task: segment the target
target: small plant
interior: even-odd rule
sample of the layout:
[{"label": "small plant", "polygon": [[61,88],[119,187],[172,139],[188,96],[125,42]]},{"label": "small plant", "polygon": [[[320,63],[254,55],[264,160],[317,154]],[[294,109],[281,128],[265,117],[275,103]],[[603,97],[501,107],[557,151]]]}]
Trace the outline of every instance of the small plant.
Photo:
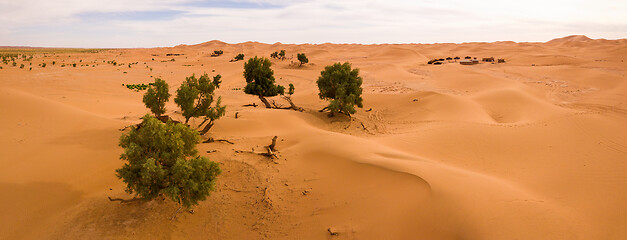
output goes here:
[{"label": "small plant", "polygon": [[159,78],[156,78],[154,84],[149,86],[148,91],[144,94],[143,101],[145,103],[146,107],[150,109],[153,114],[157,117],[161,116],[166,111],[165,104],[168,100],[170,96],[168,88],[169,88],[168,84],[163,80]]},{"label": "small plant", "polygon": [[23,69],[25,65],[23,64],[21,64],[20,67],[20,69]]},{"label": "small plant", "polygon": [[173,58],[169,61],[174,62],[176,60]]},{"label": "small plant", "polygon": [[213,57],[217,57],[223,54],[223,51],[221,50],[214,50],[214,52],[209,56]]},{"label": "small plant", "polygon": [[298,61],[299,59],[300,65],[298,66],[302,66],[302,65],[307,63],[309,62],[308,59],[304,53],[298,53],[297,56]]},{"label": "small plant", "polygon": [[47,67],[46,66],[46,63],[42,63],[41,66],[43,68]]},{"label": "small plant", "polygon": [[196,146],[200,139],[198,132],[182,124],[169,121],[165,124],[150,115],[146,114],[138,127],[132,126],[130,132],[121,136],[119,144],[125,151],[119,156],[125,162],[123,166],[116,170],[116,176],[126,184],[126,192],[130,194],[135,193],[142,200],[147,201],[162,196],[166,196],[189,210],[200,201],[205,200],[215,188],[215,182],[217,177],[221,172],[219,164],[211,161],[205,157],[199,156]]},{"label": "small plant", "polygon": [[244,58],[244,54],[242,53],[239,54],[234,57],[235,58],[231,60],[231,62],[235,62],[241,60],[245,59]]},{"label": "small plant", "polygon": [[74,63],[72,65],[73,67],[77,67],[75,66],[78,64]]},{"label": "small plant", "polygon": [[351,69],[351,64],[347,62],[343,64],[337,63],[325,67],[317,81],[320,99],[326,99],[331,100],[330,104],[322,110],[327,109],[330,111],[330,116],[334,116],[334,113],[339,112],[348,115],[356,113],[354,106],[363,107],[363,100],[361,96],[363,89],[360,87],[363,81],[359,74],[359,68]]},{"label": "small plant", "polygon": [[12,66],[16,67],[15,66],[18,64],[16,62],[12,62]]},{"label": "small plant", "polygon": [[57,63],[54,61],[52,61],[52,65],[55,65]]},{"label": "small plant", "polygon": [[284,50],[280,50],[279,55],[278,53],[278,57],[282,60],[284,60],[286,57],[286,51]]},{"label": "small plant", "polygon": [[129,68],[131,68],[131,64],[129,62],[128,67]]},{"label": "small plant", "polygon": [[272,58],[277,59],[279,58],[278,53],[278,51],[276,51],[270,54],[271,59]]},{"label": "small plant", "polygon": [[244,93],[258,96],[267,108],[273,108],[265,97],[277,96],[284,93],[284,87],[280,85],[275,84],[274,72],[271,68],[272,62],[268,59],[263,57],[259,58],[255,56],[254,58],[250,58],[247,63],[244,64],[244,76],[247,83],[244,89]]}]

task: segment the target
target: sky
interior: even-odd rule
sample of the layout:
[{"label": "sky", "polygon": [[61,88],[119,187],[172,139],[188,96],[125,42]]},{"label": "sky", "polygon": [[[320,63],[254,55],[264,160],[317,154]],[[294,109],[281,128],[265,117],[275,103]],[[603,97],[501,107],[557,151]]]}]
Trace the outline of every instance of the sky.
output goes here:
[{"label": "sky", "polygon": [[413,0],[174,0],[0,0],[0,46],[74,47],[97,48],[164,47],[182,44],[196,44],[212,40],[218,40],[230,43],[253,41],[268,43],[358,43],[367,44],[390,43],[407,43],[523,41],[543,42],[555,38],[578,34],[594,38],[616,39],[627,38],[627,0],[598,0],[590,1],[578,0],[558,1],[546,0]]}]

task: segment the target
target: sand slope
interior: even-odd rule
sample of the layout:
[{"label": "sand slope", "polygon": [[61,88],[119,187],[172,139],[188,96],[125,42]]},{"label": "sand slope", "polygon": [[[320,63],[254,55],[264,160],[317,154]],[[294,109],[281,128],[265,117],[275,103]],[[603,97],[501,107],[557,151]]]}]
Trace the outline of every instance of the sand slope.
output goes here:
[{"label": "sand slope", "polygon": [[[584,36],[571,36],[542,43],[516,43],[512,42],[411,45],[307,45],[209,42],[170,48],[105,50],[98,53],[37,54],[31,70],[5,65],[0,70],[0,193],[0,239],[417,239],[624,239],[627,235],[627,175],[627,113],[626,40],[590,39]],[[168,81],[172,95],[186,76],[206,73],[223,75],[222,87],[217,91],[227,106],[227,113],[206,136],[231,140],[233,145],[221,142],[199,144],[200,153],[222,164],[217,190],[192,213],[176,213],[178,206],[162,198],[146,203],[121,204],[108,201],[106,196],[130,198],[113,172],[122,165],[117,144],[123,127],[135,123],[148,111],[141,102],[143,92],[128,91],[122,84],[148,83],[158,76]],[[305,108],[305,112],[247,107],[241,105],[261,102],[255,97],[244,94],[243,61],[228,62],[236,54],[265,56],[282,49],[287,50],[287,60],[272,60],[278,84],[295,84],[294,102]],[[364,107],[351,118],[318,112],[326,103],[317,97],[316,79],[325,65],[349,60],[364,79]],[[430,59],[457,56],[506,58],[507,63],[464,66],[452,61],[439,65],[425,64]],[[273,136],[279,136],[277,162],[247,151],[261,151]],[[298,68],[295,57],[298,52],[306,53],[311,63]],[[173,101],[168,102],[168,114],[177,119],[182,119]],[[209,57],[214,50],[224,50],[221,57]],[[43,61],[49,64],[45,69],[36,65]],[[78,67],[59,66],[78,62]],[[105,62],[113,60],[121,64],[114,66]],[[277,103],[286,104],[283,99],[275,97]],[[340,234],[331,237],[329,230]]]}]

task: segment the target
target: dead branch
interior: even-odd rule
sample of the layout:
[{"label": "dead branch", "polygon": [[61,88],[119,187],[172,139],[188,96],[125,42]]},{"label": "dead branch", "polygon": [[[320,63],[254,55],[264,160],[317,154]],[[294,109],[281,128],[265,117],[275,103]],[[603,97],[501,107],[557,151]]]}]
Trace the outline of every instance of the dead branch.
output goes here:
[{"label": "dead branch", "polygon": [[284,99],[290,104],[290,108],[296,111],[298,111],[303,112],[304,110],[303,108],[295,105],[291,99],[291,97],[289,96],[283,96]]},{"label": "dead branch", "polygon": [[238,117],[239,112],[235,112],[235,119],[239,118]]},{"label": "dead branch", "polygon": [[365,112],[369,112],[372,111],[372,108],[371,108],[367,110],[365,110]]},{"label": "dead branch", "polygon": [[175,213],[174,213],[170,219],[171,220],[173,220],[181,209],[182,209],[182,205],[181,207],[179,207]]},{"label": "dead branch", "polygon": [[251,107],[255,107],[259,106],[255,103],[251,103],[253,104],[246,104],[242,106],[247,107],[253,106]]},{"label": "dead branch", "polygon": [[209,138],[206,140],[202,142],[205,143],[220,142],[230,143],[228,144],[234,144],[234,143],[228,140],[224,139],[219,139]]},{"label": "dead branch", "polygon": [[321,112],[322,112],[328,109],[328,106],[325,107],[318,111]]},{"label": "dead branch", "polygon": [[108,199],[113,202],[114,201],[120,201],[122,203],[127,203],[139,201],[143,201],[144,200],[143,198],[139,198],[135,197],[131,199],[114,198],[112,198],[108,196]]},{"label": "dead branch", "polygon": [[207,153],[212,153],[217,152],[217,150],[208,150]]},{"label": "dead branch", "polygon": [[272,143],[267,147],[271,148],[269,149],[272,150],[276,151],[275,147],[276,145],[276,141],[278,137],[276,136],[274,136],[272,140]]}]

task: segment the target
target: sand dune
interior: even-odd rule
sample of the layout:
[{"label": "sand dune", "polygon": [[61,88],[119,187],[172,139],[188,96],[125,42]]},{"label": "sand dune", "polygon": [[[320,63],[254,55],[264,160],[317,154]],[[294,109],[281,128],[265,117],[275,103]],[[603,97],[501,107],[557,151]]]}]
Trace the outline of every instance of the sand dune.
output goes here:
[{"label": "sand dune", "polygon": [[[31,70],[5,65],[0,70],[0,164],[0,239],[433,239],[624,239],[627,235],[627,189],[627,128],[627,94],[626,40],[590,39],[584,36],[571,36],[542,43],[497,42],[493,43],[369,45],[228,43],[217,41],[168,48],[107,50],[96,53],[35,54]],[[131,91],[121,84],[150,83],[158,76],[168,81],[172,95],[187,75],[204,73],[222,75],[223,84],[217,92],[227,106],[227,114],[204,136],[231,140],[234,144],[219,142],[199,144],[200,153],[220,163],[223,170],[214,193],[191,213],[176,213],[178,205],[160,199],[145,203],[121,204],[107,200],[107,196],[129,198],[113,171],[124,163],[119,158],[122,149],[117,146],[122,127],[139,122],[139,118],[149,111],[141,104],[142,92]],[[242,106],[251,103],[261,104],[258,98],[244,94],[243,61],[229,62],[235,55],[266,56],[281,49],[287,50],[287,60],[272,60],[277,83],[296,85],[293,101],[306,110],[302,112]],[[327,104],[317,97],[316,80],[324,66],[341,61],[350,61],[364,79],[364,107],[351,117],[337,116],[330,118],[319,110]],[[457,56],[505,58],[507,63],[464,66],[454,61],[428,66],[428,59]],[[273,136],[279,136],[277,163],[249,151],[261,151]],[[176,119],[183,119],[172,99],[167,105],[167,114]],[[311,63],[298,68],[295,57],[300,51],[307,54]],[[223,56],[209,57],[214,50],[224,50]],[[278,104],[288,105],[282,98],[273,97]],[[43,62],[49,63],[45,69],[36,65]],[[121,64],[114,66],[105,62],[113,60]],[[329,230],[340,234],[331,237]]]}]

